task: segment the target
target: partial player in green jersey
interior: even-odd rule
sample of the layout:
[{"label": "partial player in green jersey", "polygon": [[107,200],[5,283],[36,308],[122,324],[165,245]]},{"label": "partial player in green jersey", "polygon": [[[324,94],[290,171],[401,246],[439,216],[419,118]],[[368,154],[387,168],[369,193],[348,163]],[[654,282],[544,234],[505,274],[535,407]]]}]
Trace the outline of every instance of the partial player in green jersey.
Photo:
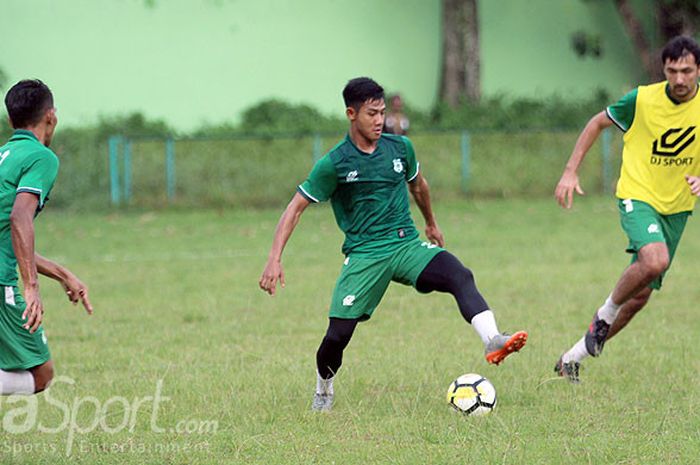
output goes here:
[{"label": "partial player in green jersey", "polygon": [[[38,274],[47,276],[61,283],[70,301],[75,304],[81,302],[90,315],[93,310],[89,300],[87,287],[68,269],[37,254],[34,248],[34,218],[45,205],[55,181],[59,165],[58,158],[49,148],[57,122],[52,93],[47,86],[39,80],[24,80],[13,86],[6,95],[5,102],[10,122],[15,131],[9,141],[0,148],[0,283],[3,287],[3,298],[0,302],[0,394],[31,394],[45,390],[53,377],[53,365],[42,323],[44,310],[39,291]],[[22,279],[23,291],[18,290],[17,266]]]},{"label": "partial player in green jersey", "polygon": [[[341,365],[343,352],[349,342],[358,323],[371,317],[391,281],[415,287],[417,291],[424,293],[435,291],[452,293],[466,321],[472,324],[484,343],[488,363],[499,364],[506,356],[524,347],[528,334],[522,330],[511,335],[498,332],[494,315],[477,289],[472,272],[453,255],[443,249],[444,239],[435,219],[431,206],[428,184],[420,172],[413,146],[407,137],[382,134],[385,116],[384,92],[381,86],[369,78],[357,78],[348,82],[343,92],[350,127],[347,136],[316,163],[306,181],[301,184],[278,223],[268,260],[259,282],[260,288],[274,296],[278,281],[284,288],[285,282],[281,261],[282,251],[308,204],[330,200],[337,224],[346,235],[342,249],[345,259],[331,299],[328,328],[317,353],[317,382],[312,406],[313,410],[330,410],[333,402],[333,379]],[[409,190],[424,217],[427,241],[421,241],[410,214],[408,194]]]}]

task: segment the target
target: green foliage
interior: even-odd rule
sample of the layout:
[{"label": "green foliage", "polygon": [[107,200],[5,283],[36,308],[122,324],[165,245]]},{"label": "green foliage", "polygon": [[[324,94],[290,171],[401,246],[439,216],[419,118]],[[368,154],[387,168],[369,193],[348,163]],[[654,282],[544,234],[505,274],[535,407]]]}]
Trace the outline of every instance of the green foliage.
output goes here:
[{"label": "green foliage", "polygon": [[315,133],[339,130],[344,126],[343,120],[338,118],[325,116],[316,109],[306,104],[292,104],[279,100],[272,99],[264,101],[245,110],[242,115],[241,131],[248,134],[268,136],[277,134],[300,135],[309,135]]},{"label": "green foliage", "polygon": [[162,120],[154,120],[146,118],[142,113],[136,112],[128,115],[104,118],[100,119],[95,129],[97,138],[101,140],[107,140],[110,136],[118,134],[128,137],[166,137],[175,134],[175,131],[171,128]]},{"label": "green foliage", "polygon": [[555,95],[545,99],[537,98],[517,98],[511,99],[506,96],[493,97],[484,99],[478,104],[471,104],[465,101],[458,107],[454,109],[443,103],[436,106],[430,118],[413,112],[409,116],[417,115],[416,122],[413,126],[416,130],[437,128],[442,130],[457,129],[486,130],[491,131],[564,128],[580,128],[595,114],[603,110],[606,105],[610,103],[610,97],[604,90],[600,90],[589,98],[581,100],[571,100]]}]

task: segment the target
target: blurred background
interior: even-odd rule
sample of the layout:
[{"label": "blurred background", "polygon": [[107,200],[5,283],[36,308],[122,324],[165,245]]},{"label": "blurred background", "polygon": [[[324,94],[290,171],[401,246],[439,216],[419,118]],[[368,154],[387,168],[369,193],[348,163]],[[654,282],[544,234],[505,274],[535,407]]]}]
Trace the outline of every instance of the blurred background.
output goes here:
[{"label": "blurred background", "polygon": [[[53,147],[63,161],[52,204],[70,209],[155,208],[166,206],[275,206],[284,204],[312,165],[346,131],[341,91],[348,79],[367,74],[385,87],[388,96],[401,96],[395,112],[405,123],[436,197],[550,195],[578,132],[590,117],[636,86],[660,79],[659,47],[678,32],[694,35],[700,18],[699,2],[686,0],[499,0],[61,0],[1,0],[0,13],[5,20],[0,31],[0,88],[5,91],[20,78],[41,78],[53,89],[61,123]],[[619,133],[608,132],[585,164],[584,181],[590,191],[608,192],[615,182],[620,150]],[[3,114],[0,130],[5,138],[11,133]]]}]

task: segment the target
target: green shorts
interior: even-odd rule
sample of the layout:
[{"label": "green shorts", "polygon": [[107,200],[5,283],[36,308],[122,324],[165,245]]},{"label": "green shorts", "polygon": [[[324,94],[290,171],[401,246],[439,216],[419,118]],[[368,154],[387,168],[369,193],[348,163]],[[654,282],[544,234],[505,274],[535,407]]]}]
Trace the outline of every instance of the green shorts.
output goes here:
[{"label": "green shorts", "polygon": [[0,369],[7,370],[25,370],[42,364],[50,360],[50,354],[43,326],[41,326],[32,334],[26,329],[22,327],[24,323],[22,316],[26,306],[25,302],[17,286],[1,286],[4,290],[4,295],[0,302]]},{"label": "green shorts", "polygon": [[395,281],[405,285],[415,285],[419,275],[433,258],[444,249],[416,238],[395,250],[391,255],[379,257],[363,254],[351,254],[346,257],[339,277],[336,283],[331,303],[329,317],[366,320],[370,318],[373,312],[381,300],[390,282]]},{"label": "green shorts", "polygon": [[[682,212],[669,215],[661,215],[650,205],[641,201],[626,199],[618,202],[621,225],[628,237],[629,243],[626,251],[633,254],[632,263],[636,262],[638,251],[645,245],[656,242],[664,242],[667,246],[669,254],[669,268],[689,216],[692,212]],[[648,286],[653,289],[660,289],[665,272]]]}]

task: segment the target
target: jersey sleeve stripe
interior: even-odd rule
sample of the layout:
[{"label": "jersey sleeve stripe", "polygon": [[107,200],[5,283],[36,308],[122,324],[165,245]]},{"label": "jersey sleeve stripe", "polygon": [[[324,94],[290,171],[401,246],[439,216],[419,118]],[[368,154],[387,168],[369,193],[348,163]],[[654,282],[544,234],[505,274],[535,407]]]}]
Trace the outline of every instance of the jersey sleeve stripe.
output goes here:
[{"label": "jersey sleeve stripe", "polygon": [[304,197],[308,200],[315,203],[319,203],[319,200],[310,194],[306,191],[304,189],[300,184],[297,188],[298,192]]},{"label": "jersey sleeve stripe", "polygon": [[627,128],[626,128],[619,122],[615,119],[609,109],[607,107],[605,111],[607,116],[618,128],[624,132],[625,132],[629,129]]},{"label": "jersey sleeve stripe", "polygon": [[43,192],[42,189],[30,187],[18,187],[16,190],[17,193],[24,192],[28,192],[38,194],[40,195]]},{"label": "jersey sleeve stripe", "polygon": [[419,173],[420,168],[420,164],[418,161],[416,164],[416,172],[411,178],[407,180],[407,182],[411,182],[414,180],[415,180]]}]

